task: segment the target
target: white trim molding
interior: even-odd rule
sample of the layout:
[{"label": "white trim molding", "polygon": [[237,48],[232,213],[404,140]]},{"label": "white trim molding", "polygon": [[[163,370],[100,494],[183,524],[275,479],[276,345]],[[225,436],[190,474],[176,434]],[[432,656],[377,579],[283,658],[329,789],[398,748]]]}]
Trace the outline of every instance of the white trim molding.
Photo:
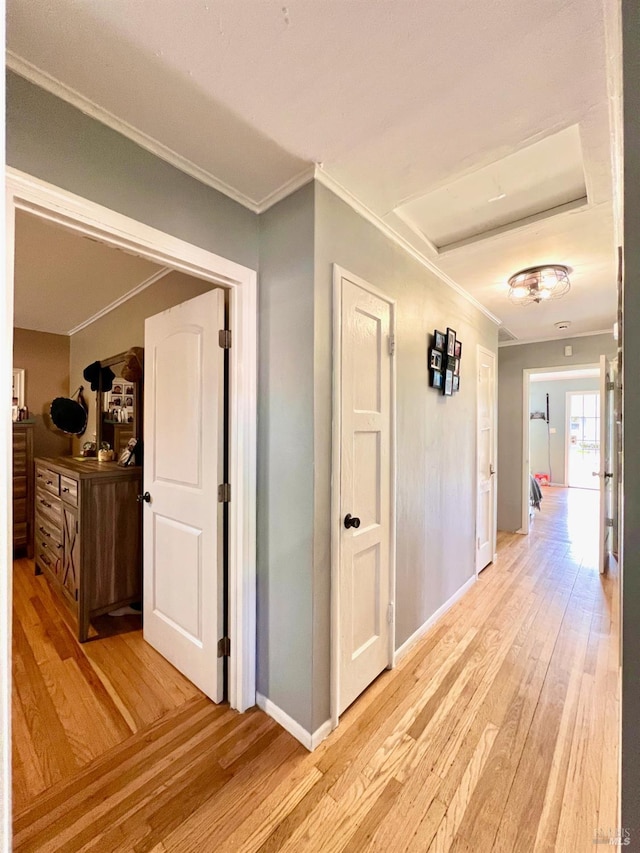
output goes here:
[{"label": "white trim molding", "polygon": [[314,178],[314,165],[310,164],[299,173],[286,181],[263,198],[257,200],[238,190],[213,174],[157,140],[123,120],[74,89],[11,51],[6,50],[6,65],[13,72],[78,109],[85,114],[127,138],[155,156],[240,204],[255,213],[260,214]]},{"label": "white trim molding", "polygon": [[70,337],[95,322],[132,298],[173,271],[173,270],[165,267],[151,275],[133,288],[93,315],[65,333]]},{"label": "white trim molding", "polygon": [[477,576],[475,573],[442,605],[395,651],[394,660],[394,666],[397,666],[413,649],[424,637],[431,627],[435,625],[455,603],[461,599],[477,581]]},{"label": "white trim molding", "polygon": [[440,269],[425,255],[421,252],[380,217],[364,204],[357,199],[354,195],[327,172],[319,163],[315,170],[315,179],[336,195],[356,212],[379,230],[388,238],[403,249],[412,257],[487,317],[499,326],[502,325],[502,321],[445,273]]},{"label": "white trim molding", "polygon": [[262,710],[304,746],[310,752],[314,751],[321,742],[326,739],[333,729],[333,725],[330,719],[324,722],[315,732],[311,733],[272,701],[258,692],[256,696],[256,704]]},{"label": "white trim molding", "polygon": [[[517,346],[539,343],[552,342],[552,341],[559,342],[576,338],[604,335],[609,335],[613,337],[613,332],[612,327],[608,329],[577,333],[572,335],[558,335],[550,337],[537,338],[524,340],[519,339],[511,341],[498,342],[498,348]],[[559,370],[568,368],[564,367],[554,368]]]},{"label": "white trim molding", "polygon": [[[257,377],[257,277],[255,271],[245,267],[14,169],[6,170],[7,197],[6,260],[7,300],[12,295],[14,275],[14,236],[15,210],[22,210],[43,219],[55,222],[106,244],[129,251],[169,269],[181,271],[226,288],[230,296],[230,318],[234,334],[234,345],[230,351],[231,366],[230,401],[230,480],[234,486],[233,499],[229,505],[229,630],[232,652],[229,665],[229,704],[241,712],[255,705],[256,639],[256,469]],[[5,601],[11,602],[9,550],[4,549],[1,573],[5,579],[2,591]],[[11,482],[8,447],[2,447],[3,469],[0,478],[5,482]],[[11,341],[12,325],[7,313],[3,339]]]}]

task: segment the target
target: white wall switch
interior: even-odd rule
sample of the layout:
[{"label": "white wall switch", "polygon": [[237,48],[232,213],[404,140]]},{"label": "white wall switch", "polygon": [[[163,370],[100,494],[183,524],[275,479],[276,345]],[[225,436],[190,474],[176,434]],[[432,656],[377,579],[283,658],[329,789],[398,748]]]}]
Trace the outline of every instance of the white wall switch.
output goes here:
[{"label": "white wall switch", "polygon": [[572,345],[568,345],[564,347],[564,355],[567,357],[572,356]]},{"label": "white wall switch", "polygon": [[555,434],[557,433],[557,429],[555,427],[551,427],[549,430],[550,434]]}]

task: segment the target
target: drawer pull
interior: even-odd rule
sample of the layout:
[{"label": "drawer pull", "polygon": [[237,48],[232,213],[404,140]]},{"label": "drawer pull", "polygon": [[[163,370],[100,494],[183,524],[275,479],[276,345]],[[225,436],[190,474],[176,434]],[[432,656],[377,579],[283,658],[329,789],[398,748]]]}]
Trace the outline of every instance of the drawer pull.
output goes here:
[{"label": "drawer pull", "polygon": [[39,556],[42,561],[48,566],[50,567],[51,565],[51,563],[43,553],[40,553]]},{"label": "drawer pull", "polygon": [[50,503],[43,499],[42,500],[41,498],[40,503],[46,507],[51,508],[52,506]]},{"label": "drawer pull", "polygon": [[49,485],[53,485],[53,481],[49,480],[46,480],[46,484]]},{"label": "drawer pull", "polygon": [[37,474],[37,478],[42,478],[43,476],[43,474],[39,472]]},{"label": "drawer pull", "polygon": [[69,492],[69,488],[67,487],[63,487],[62,491],[63,493],[67,493]]},{"label": "drawer pull", "polygon": [[40,526],[39,529],[43,534],[50,538],[51,537],[51,533],[48,532],[44,527]]}]

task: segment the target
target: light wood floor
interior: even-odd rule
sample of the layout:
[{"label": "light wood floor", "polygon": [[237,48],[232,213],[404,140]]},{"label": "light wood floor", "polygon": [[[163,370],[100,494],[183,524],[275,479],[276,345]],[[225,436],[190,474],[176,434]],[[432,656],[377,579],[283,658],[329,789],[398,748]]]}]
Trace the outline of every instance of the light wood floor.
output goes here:
[{"label": "light wood floor", "polygon": [[27,561],[16,564],[15,696],[14,701],[15,851],[199,851],[385,851],[467,851],[548,851],[574,853],[592,850],[595,831],[617,826],[618,702],[617,584],[615,577],[599,577],[588,541],[596,521],[582,495],[568,504],[566,490],[547,489],[530,537],[500,534],[498,562],[484,570],[477,584],[431,631],[395,671],[384,673],[343,716],[339,728],[311,755],[257,709],[241,716],[210,703],[140,642],[139,633],[124,633],[79,647],[48,599],[43,579],[31,577]]}]

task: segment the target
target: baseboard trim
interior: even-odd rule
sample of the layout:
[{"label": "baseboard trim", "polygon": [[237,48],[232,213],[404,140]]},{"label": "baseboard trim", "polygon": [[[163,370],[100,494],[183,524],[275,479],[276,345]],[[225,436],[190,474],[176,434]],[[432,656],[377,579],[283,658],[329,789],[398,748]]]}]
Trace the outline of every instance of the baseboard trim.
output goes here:
[{"label": "baseboard trim", "polygon": [[400,662],[423,637],[432,626],[477,582],[477,577],[475,574],[466,582],[428,619],[397,649],[394,655],[394,667]]},{"label": "baseboard trim", "polygon": [[330,719],[324,722],[315,732],[311,733],[273,702],[257,691],[256,696],[256,704],[262,710],[311,752],[332,732],[332,723]]}]

